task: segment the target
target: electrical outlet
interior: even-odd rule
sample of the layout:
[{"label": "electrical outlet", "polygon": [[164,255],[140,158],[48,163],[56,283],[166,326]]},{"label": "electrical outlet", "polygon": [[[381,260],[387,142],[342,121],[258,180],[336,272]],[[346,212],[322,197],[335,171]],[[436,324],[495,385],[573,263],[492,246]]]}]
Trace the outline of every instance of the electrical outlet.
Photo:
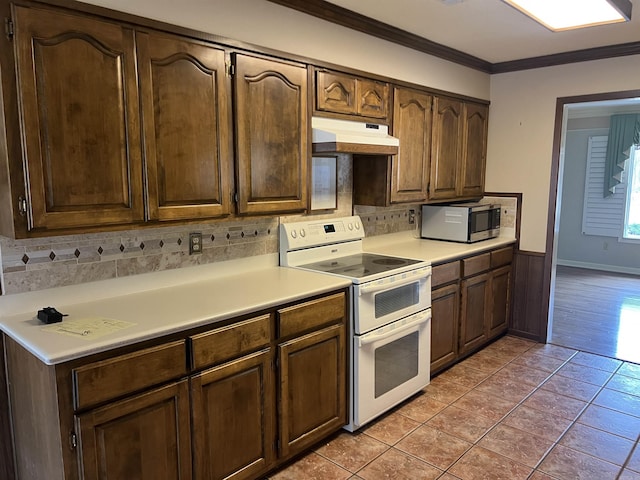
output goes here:
[{"label": "electrical outlet", "polygon": [[189,255],[202,253],[202,232],[191,232],[189,235]]},{"label": "electrical outlet", "polygon": [[408,220],[409,224],[413,225],[414,223],[415,225],[415,218],[416,216],[414,208],[409,210]]}]

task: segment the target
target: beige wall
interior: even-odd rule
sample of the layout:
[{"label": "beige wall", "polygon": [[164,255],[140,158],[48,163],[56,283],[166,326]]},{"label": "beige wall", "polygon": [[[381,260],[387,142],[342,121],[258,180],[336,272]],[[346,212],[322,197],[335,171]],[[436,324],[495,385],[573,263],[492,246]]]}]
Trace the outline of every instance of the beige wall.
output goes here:
[{"label": "beige wall", "polygon": [[342,27],[315,18],[263,0],[90,0],[85,2],[223,36],[228,38],[328,62],[346,66],[443,90],[485,99],[489,99],[489,75],[464,67]]},{"label": "beige wall", "polygon": [[535,252],[545,252],[545,246],[552,149],[556,102],[557,98],[589,94],[640,89],[640,55],[495,75],[491,77],[491,103],[487,162],[486,187],[488,191],[523,192],[522,212],[521,249]]}]

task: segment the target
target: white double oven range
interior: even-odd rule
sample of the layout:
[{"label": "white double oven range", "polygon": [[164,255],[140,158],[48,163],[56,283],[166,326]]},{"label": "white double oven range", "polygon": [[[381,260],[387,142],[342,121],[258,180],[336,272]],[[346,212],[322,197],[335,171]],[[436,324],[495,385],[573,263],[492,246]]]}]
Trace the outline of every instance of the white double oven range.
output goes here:
[{"label": "white double oven range", "polygon": [[346,429],[354,431],[425,387],[430,381],[431,297],[431,268],[429,263],[419,260],[363,252],[364,229],[359,216],[280,224],[280,265],[303,269],[351,279],[349,367],[350,383],[350,419]]}]

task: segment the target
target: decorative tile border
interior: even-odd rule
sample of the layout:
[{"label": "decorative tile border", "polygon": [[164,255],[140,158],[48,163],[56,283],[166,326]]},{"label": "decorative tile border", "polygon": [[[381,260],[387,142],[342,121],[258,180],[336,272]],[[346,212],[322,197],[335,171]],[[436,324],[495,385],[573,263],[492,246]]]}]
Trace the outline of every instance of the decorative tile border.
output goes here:
[{"label": "decorative tile border", "polygon": [[[50,237],[38,239],[14,240],[0,236],[0,248],[5,293],[16,293],[98,280],[227,260],[236,258],[273,253],[277,253],[277,235],[279,222],[277,216],[229,221],[220,221],[213,224],[202,224],[99,234]],[[202,254],[188,255],[189,232],[202,232]]]}]

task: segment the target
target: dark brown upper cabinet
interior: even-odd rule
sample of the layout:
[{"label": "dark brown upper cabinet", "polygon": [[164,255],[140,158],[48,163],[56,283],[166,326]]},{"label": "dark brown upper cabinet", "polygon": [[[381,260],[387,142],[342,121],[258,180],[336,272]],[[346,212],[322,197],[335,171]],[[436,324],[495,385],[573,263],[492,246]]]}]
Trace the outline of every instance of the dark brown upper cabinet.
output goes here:
[{"label": "dark brown upper cabinet", "polygon": [[17,85],[23,141],[25,178],[29,198],[20,202],[23,214],[27,214],[29,229],[47,230],[89,226],[136,223],[144,220],[142,169],[140,142],[140,127],[134,33],[132,29],[90,18],[32,8],[15,6],[14,12]]},{"label": "dark brown upper cabinet", "polygon": [[417,90],[395,87],[394,92],[393,133],[400,141],[399,153],[393,158],[392,165],[391,190],[391,203],[422,201],[427,200],[427,190],[429,179],[429,168],[431,137],[432,105],[433,97]]},{"label": "dark brown upper cabinet", "polygon": [[353,116],[374,118],[386,121],[389,113],[389,84],[346,74],[322,70],[316,70],[316,86],[315,91],[316,111],[328,112]]},{"label": "dark brown upper cabinet", "polygon": [[303,211],[307,208],[307,178],[308,164],[311,154],[307,82],[307,70],[305,66],[241,54],[234,54],[235,117],[236,135],[236,166],[238,205],[238,213],[243,214]]},{"label": "dark brown upper cabinet", "polygon": [[397,155],[392,156],[378,155],[353,155],[353,178],[354,204],[359,205],[389,206],[394,203],[411,202],[421,202],[427,200],[430,162],[432,127],[432,96],[422,91],[396,86],[393,91],[393,135],[399,139],[400,144]]},{"label": "dark brown upper cabinet", "polygon": [[431,176],[429,192],[429,200],[452,200],[478,198],[482,196],[484,192],[487,140],[488,106],[444,98],[435,97],[434,102],[431,168]]},{"label": "dark brown upper cabinet", "polygon": [[487,105],[465,103],[464,108],[463,149],[462,162],[462,166],[458,191],[460,196],[467,197],[480,197],[484,194],[486,162],[488,127],[488,115],[489,109]]},{"label": "dark brown upper cabinet", "polygon": [[171,220],[208,218],[228,215],[231,210],[230,187],[231,183],[232,153],[230,80],[226,73],[225,51],[199,42],[152,33],[136,33],[140,83],[144,145],[147,174],[147,192],[148,216],[150,220]]},{"label": "dark brown upper cabinet", "polygon": [[431,175],[429,191],[429,199],[435,200],[446,199],[455,199],[457,195],[457,187],[462,155],[463,106],[461,101],[446,98],[434,97],[431,161]]}]

